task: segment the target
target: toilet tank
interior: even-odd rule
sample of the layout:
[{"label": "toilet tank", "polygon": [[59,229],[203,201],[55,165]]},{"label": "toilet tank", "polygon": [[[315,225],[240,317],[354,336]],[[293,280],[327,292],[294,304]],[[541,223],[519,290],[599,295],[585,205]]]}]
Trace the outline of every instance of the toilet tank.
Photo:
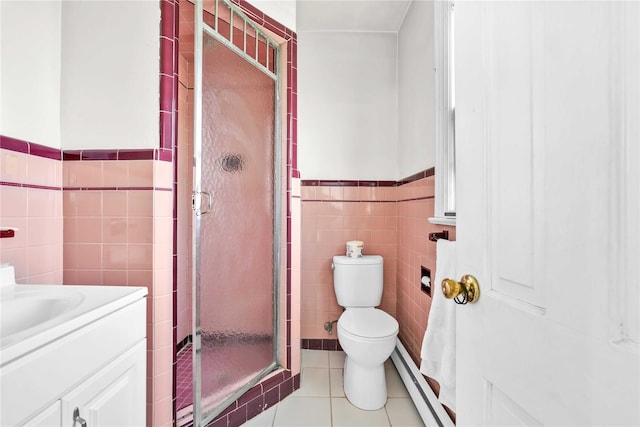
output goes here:
[{"label": "toilet tank", "polygon": [[383,260],[382,256],[376,255],[368,255],[357,258],[353,258],[345,256],[334,256],[332,265],[333,271],[334,287],[338,304],[343,307],[377,307],[381,302],[383,287]]}]

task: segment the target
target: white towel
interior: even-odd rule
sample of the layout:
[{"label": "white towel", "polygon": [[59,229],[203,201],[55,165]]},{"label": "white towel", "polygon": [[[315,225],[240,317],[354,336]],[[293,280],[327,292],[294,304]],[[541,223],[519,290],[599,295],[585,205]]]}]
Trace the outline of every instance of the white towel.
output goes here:
[{"label": "white towel", "polygon": [[451,300],[447,300],[443,295],[441,289],[441,283],[444,278],[451,278],[456,280],[456,242],[440,239],[436,243],[436,270],[432,290],[432,302],[429,314],[427,327],[422,344],[421,355],[422,362],[420,368],[421,373],[435,379],[440,385],[439,401],[455,412],[456,408],[455,399],[456,369],[456,359],[455,314],[456,304]]}]

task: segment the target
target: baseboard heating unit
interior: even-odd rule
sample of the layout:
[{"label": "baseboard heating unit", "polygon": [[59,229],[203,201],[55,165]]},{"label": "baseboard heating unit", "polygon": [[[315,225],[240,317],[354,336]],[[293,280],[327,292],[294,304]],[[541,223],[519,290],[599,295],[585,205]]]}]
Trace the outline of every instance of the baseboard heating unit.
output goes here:
[{"label": "baseboard heating unit", "polygon": [[456,427],[444,409],[409,355],[402,343],[397,338],[397,344],[391,358],[421,418],[426,426]]}]

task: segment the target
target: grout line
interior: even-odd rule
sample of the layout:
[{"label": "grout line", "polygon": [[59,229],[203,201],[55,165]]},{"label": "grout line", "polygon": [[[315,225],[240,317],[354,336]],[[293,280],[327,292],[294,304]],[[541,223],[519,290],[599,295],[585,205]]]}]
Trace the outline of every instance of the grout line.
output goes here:
[{"label": "grout line", "polygon": [[333,411],[333,398],[332,387],[330,369],[331,369],[330,364],[330,360],[329,353],[327,350],[327,371],[329,387],[329,395],[330,417],[330,423],[332,427],[333,425],[334,420]]},{"label": "grout line", "polygon": [[275,422],[277,414],[278,408],[278,404],[274,405],[274,412],[271,424],[271,427],[275,427]]}]

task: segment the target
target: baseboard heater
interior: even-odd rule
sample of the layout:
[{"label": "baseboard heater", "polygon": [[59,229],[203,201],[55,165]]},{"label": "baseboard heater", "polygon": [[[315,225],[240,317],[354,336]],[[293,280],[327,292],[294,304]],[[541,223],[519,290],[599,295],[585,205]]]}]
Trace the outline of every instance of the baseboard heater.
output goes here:
[{"label": "baseboard heater", "polygon": [[426,426],[455,427],[455,425],[450,418],[444,409],[409,355],[402,343],[397,338],[397,344],[391,358],[421,418]]}]

